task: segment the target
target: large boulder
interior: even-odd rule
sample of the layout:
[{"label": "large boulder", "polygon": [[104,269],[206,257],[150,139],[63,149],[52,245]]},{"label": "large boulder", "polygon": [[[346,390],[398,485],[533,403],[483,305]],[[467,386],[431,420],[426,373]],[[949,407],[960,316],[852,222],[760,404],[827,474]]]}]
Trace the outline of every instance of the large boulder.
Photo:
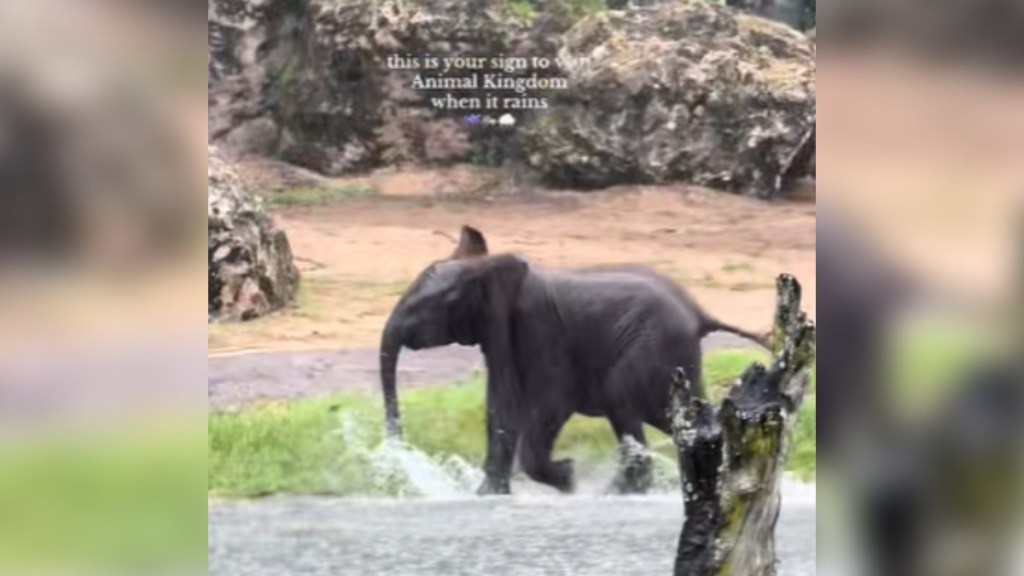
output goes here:
[{"label": "large boulder", "polygon": [[684,0],[644,10],[604,12],[588,17],[569,31],[559,53],[570,88],[555,95],[551,112],[524,127],[518,136],[526,163],[552,184],[582,187],[602,187],[617,184],[686,181],[764,198],[778,196],[790,181],[808,175],[816,113],[815,56],[807,36],[790,27],[702,0]]},{"label": "large boulder", "polygon": [[[211,0],[209,7],[210,51],[210,139],[229,151],[272,156],[331,176],[388,165],[461,162],[495,164],[511,160],[534,171],[547,183],[580,188],[683,180],[767,198],[778,194],[789,181],[805,175],[815,113],[814,57],[810,41],[796,30],[704,0],[685,0],[586,15],[567,0],[541,2],[541,13],[521,15],[522,3],[509,0],[324,0]],[[439,93],[411,89],[415,70],[401,70],[388,66],[389,55],[561,57],[576,62],[550,68],[539,75],[568,77],[569,89],[530,94],[548,98],[548,109],[516,112],[517,130],[505,131],[466,123],[467,110],[436,110],[429,99]],[[533,74],[534,70],[503,71],[506,76]],[[452,96],[482,96],[476,92],[454,90]]]},{"label": "large boulder", "polygon": [[482,134],[461,121],[467,112],[435,110],[429,105],[430,94],[411,89],[413,71],[391,68],[386,60],[393,55],[432,56],[510,54],[530,50],[524,42],[529,20],[513,16],[504,0],[365,0],[209,0],[210,140],[230,152],[270,155],[331,176],[384,165],[471,160],[472,142]]},{"label": "large boulder", "polygon": [[208,181],[208,313],[211,320],[246,320],[258,317],[284,306],[293,300],[300,279],[285,232],[276,228],[263,206],[261,199],[248,191],[239,178],[212,146],[209,150]]}]

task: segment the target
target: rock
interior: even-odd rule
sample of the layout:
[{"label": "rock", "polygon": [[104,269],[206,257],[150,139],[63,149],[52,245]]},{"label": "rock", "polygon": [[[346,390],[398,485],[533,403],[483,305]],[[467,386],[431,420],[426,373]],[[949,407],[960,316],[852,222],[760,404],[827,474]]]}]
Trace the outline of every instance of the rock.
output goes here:
[{"label": "rock", "polygon": [[210,319],[246,320],[262,316],[286,305],[293,300],[299,281],[299,273],[294,264],[289,242],[284,232],[276,228],[264,209],[260,198],[249,192],[235,173],[220,156],[215,148],[210,146],[208,172],[208,315]]},{"label": "rock", "polygon": [[[331,177],[391,165],[471,163],[497,165],[511,161],[536,172],[537,179],[559,186],[600,188],[617,184],[691,182],[762,197],[778,196],[792,177],[806,173],[804,148],[815,119],[814,56],[809,39],[792,28],[702,0],[630,2],[626,11],[606,11],[587,16],[570,0],[545,1],[537,17],[521,17],[508,0],[370,0],[211,0],[209,12],[210,46],[210,139],[228,151],[269,155]],[[389,66],[389,56],[535,56],[589,59],[590,64],[554,65],[539,76],[567,76],[570,88],[530,94],[549,99],[548,109],[515,111],[516,128],[507,132],[467,123],[467,109],[438,110],[429,102],[440,93],[411,88],[416,71]],[[482,96],[477,90],[451,90],[452,97]],[[506,76],[524,76],[538,71],[503,71]]]},{"label": "rock", "polygon": [[525,50],[526,20],[510,16],[504,1],[473,0],[468,6],[463,0],[353,0],[342,3],[324,0],[209,0],[210,82],[210,140],[228,152],[266,154],[333,176],[381,166],[415,162],[447,163],[470,158],[470,128],[462,121],[465,110],[434,110],[428,100],[433,94],[414,91],[410,86],[415,72],[387,66],[388,56],[431,56],[513,54]]},{"label": "rock", "polygon": [[288,2],[280,0],[211,0],[208,5],[208,128],[211,142],[217,142],[222,153],[277,155],[284,135],[278,116],[279,88],[289,70],[305,67],[303,46],[309,42],[306,38],[308,1]]},{"label": "rock", "polygon": [[223,138],[223,144],[225,148],[266,156],[271,156],[277,153],[279,143],[283,132],[273,119],[266,117],[258,117],[251,120],[244,121],[226,133]]},{"label": "rock", "polygon": [[585,19],[570,30],[559,53],[570,88],[553,96],[552,111],[521,129],[519,139],[525,162],[553,185],[596,188],[620,184],[684,181],[764,198],[779,196],[791,178],[806,174],[807,166],[793,165],[793,159],[809,159],[816,114],[815,60],[808,38],[790,27],[701,0],[686,0],[645,10],[599,13]]}]

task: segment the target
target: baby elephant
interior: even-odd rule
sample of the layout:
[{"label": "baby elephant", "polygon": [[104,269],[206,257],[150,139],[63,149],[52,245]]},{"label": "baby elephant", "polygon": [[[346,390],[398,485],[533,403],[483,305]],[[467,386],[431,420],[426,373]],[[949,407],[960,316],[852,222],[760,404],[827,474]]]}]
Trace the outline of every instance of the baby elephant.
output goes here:
[{"label": "baby elephant", "polygon": [[[683,367],[693,383],[701,382],[701,338],[714,330],[730,332],[764,344],[759,336],[720,322],[706,313],[676,283],[644,266],[621,266],[565,271],[541,268],[514,254],[490,255],[482,233],[464,225],[459,245],[450,257],[427,266],[397,304],[384,329],[380,352],[380,367],[389,436],[402,435],[396,388],[396,367],[401,347],[415,350],[452,344],[479,345],[484,353],[487,370],[487,453],[481,494],[508,494],[513,461],[518,447],[522,469],[532,479],[568,493],[574,486],[571,460],[550,461],[552,449],[561,428],[574,413],[607,417],[623,446],[645,445],[644,422],[669,434],[666,407],[673,368]],[[624,491],[644,492],[650,485],[650,458],[639,460],[648,470],[624,470],[616,484]]]}]

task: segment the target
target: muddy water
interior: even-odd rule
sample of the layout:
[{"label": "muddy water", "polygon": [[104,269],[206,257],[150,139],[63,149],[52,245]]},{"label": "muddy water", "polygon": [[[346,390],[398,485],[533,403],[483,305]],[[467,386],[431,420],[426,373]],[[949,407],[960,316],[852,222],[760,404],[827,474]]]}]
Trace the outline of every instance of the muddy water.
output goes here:
[{"label": "muddy water", "polygon": [[[209,518],[209,575],[214,576],[359,576],[496,575],[523,576],[595,574],[621,576],[671,575],[674,552],[682,520],[682,498],[673,494],[640,497],[566,496],[544,494],[493,498],[466,497],[413,500],[356,500],[314,497],[288,497],[210,505]],[[807,576],[815,574],[816,537],[814,487],[788,483],[783,490],[783,506],[776,535],[781,576]]]}]

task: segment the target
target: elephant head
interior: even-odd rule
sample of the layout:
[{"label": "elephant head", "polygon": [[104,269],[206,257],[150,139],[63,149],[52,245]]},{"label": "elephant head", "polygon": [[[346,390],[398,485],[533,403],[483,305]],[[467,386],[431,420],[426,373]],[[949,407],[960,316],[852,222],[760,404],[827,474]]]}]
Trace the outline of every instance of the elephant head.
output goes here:
[{"label": "elephant head", "polygon": [[403,295],[392,312],[383,331],[380,348],[380,368],[388,435],[399,438],[402,433],[396,387],[396,369],[400,350],[404,347],[413,350],[437,347],[457,343],[464,345],[480,345],[483,350],[508,350],[508,318],[511,306],[528,269],[528,263],[513,255],[489,256],[485,239],[479,231],[463,225],[459,245],[448,258],[432,263],[418,277]]}]

